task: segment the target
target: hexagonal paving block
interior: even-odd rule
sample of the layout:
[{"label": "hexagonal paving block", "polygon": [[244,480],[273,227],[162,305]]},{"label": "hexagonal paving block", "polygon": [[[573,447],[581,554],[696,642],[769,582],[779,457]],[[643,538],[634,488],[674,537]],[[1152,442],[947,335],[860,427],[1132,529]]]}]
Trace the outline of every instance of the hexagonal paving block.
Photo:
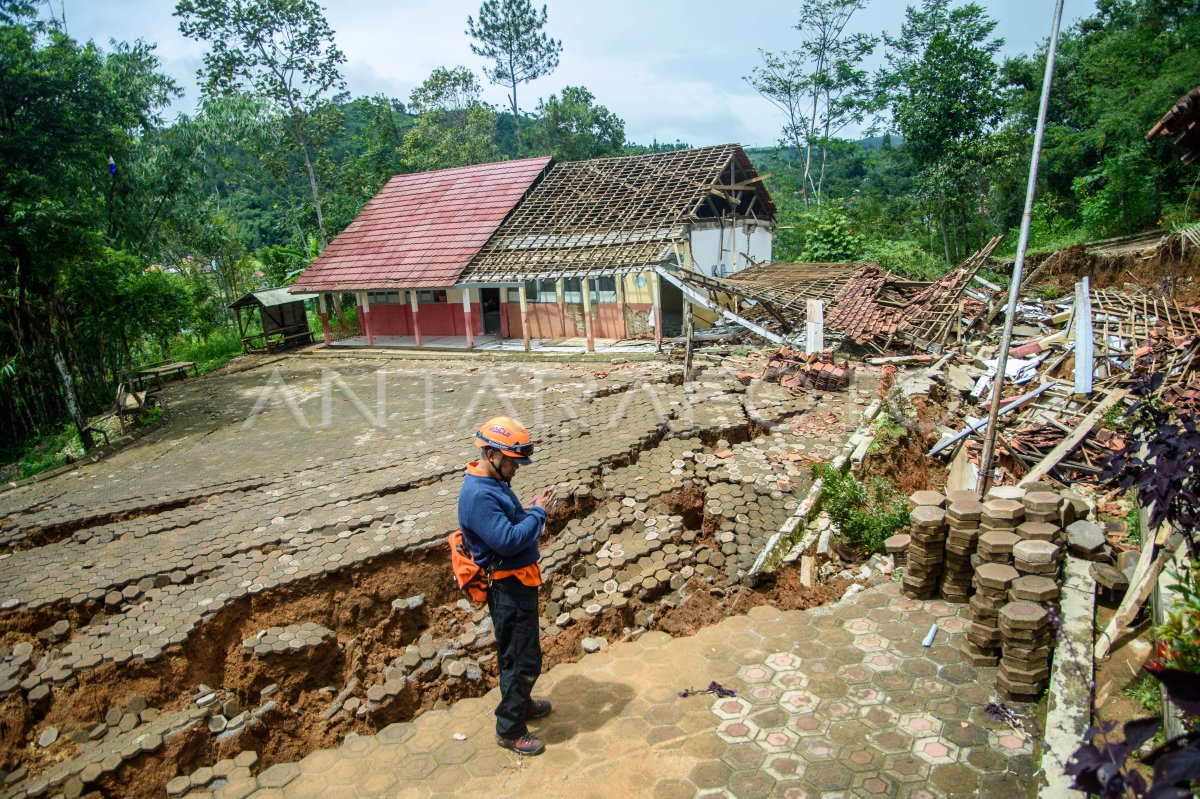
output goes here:
[{"label": "hexagonal paving block", "polygon": [[872,704],[863,707],[858,718],[869,727],[878,730],[889,730],[894,727],[899,717],[899,713],[883,704]]},{"label": "hexagonal paving block", "polygon": [[803,775],[807,765],[804,761],[789,753],[773,756],[769,756],[764,763],[763,768],[769,774],[778,782],[783,782],[795,779]]},{"label": "hexagonal paving block", "polygon": [[769,682],[775,674],[774,670],[764,664],[756,664],[746,666],[740,669],[737,676],[744,682],[749,684]]},{"label": "hexagonal paving block", "polygon": [[743,743],[728,745],[722,756],[722,760],[735,771],[749,769],[756,769],[760,767],[766,756],[761,748]]},{"label": "hexagonal paving block", "polygon": [[837,668],[835,674],[845,682],[850,683],[862,683],[871,681],[875,676],[873,672],[860,663],[849,665],[844,665]]},{"label": "hexagonal paving block", "polygon": [[820,703],[820,699],[814,694],[805,690],[793,690],[782,693],[778,703],[780,707],[793,714],[810,713],[814,711]]},{"label": "hexagonal paving block", "polygon": [[942,727],[942,721],[923,713],[906,713],[901,716],[897,725],[898,731],[911,737],[920,739],[930,737],[935,737],[940,734]]},{"label": "hexagonal paving block", "polygon": [[844,624],[844,628],[855,635],[859,635],[874,632],[877,628],[877,624],[870,619],[856,618],[848,621]]},{"label": "hexagonal paving block", "polygon": [[777,703],[780,697],[783,692],[781,688],[773,684],[762,684],[751,686],[740,692],[740,697],[748,701],[757,707],[765,705],[773,705]]},{"label": "hexagonal paving block", "polygon": [[862,706],[876,705],[882,703],[885,699],[885,695],[880,691],[869,685],[858,685],[850,687],[849,694],[850,700],[856,704]]},{"label": "hexagonal paving block", "polygon": [[804,739],[794,751],[799,754],[808,762],[817,763],[836,760],[839,756],[841,750],[838,745],[822,738]]},{"label": "hexagonal paving block", "polygon": [[911,752],[896,754],[889,754],[885,756],[882,773],[890,775],[902,783],[921,783],[927,780],[931,767],[927,762],[914,756]]},{"label": "hexagonal paving block", "polygon": [[853,787],[856,794],[867,796],[890,797],[895,795],[899,787],[898,781],[890,774],[879,772],[873,773],[860,773],[854,778]]},{"label": "hexagonal paving block", "polygon": [[733,773],[733,769],[721,760],[708,760],[695,765],[689,773],[689,780],[700,789],[723,789]]},{"label": "hexagonal paving block", "polygon": [[839,762],[856,773],[869,772],[877,772],[884,761],[884,754],[870,745],[853,745],[843,749]]},{"label": "hexagonal paving block", "polygon": [[797,734],[787,729],[776,729],[774,730],[762,730],[755,740],[756,744],[771,753],[791,752],[800,740]]},{"label": "hexagonal paving block", "polygon": [[712,712],[720,718],[725,720],[743,718],[749,714],[753,708],[751,704],[743,699],[735,697],[725,697],[716,699],[712,707]]},{"label": "hexagonal paving block", "polygon": [[959,752],[958,747],[943,738],[925,738],[916,740],[913,747],[913,753],[917,756],[934,765],[938,765],[956,762]]},{"label": "hexagonal paving block", "polygon": [[824,736],[830,725],[830,720],[822,715],[806,714],[793,717],[786,726],[802,737],[815,736]]},{"label": "hexagonal paving block", "polygon": [[769,774],[761,770],[735,772],[728,786],[729,792],[737,799],[757,799],[770,796],[775,784],[774,780]]},{"label": "hexagonal paving block", "polygon": [[801,690],[807,687],[809,683],[809,678],[807,674],[797,671],[784,671],[776,674],[771,683],[782,691]]},{"label": "hexagonal paving block", "polygon": [[748,719],[735,719],[723,722],[716,728],[717,735],[724,741],[731,743],[751,742],[757,735],[760,729]]},{"label": "hexagonal paving block", "polygon": [[826,795],[830,792],[848,789],[853,779],[853,774],[847,769],[835,763],[822,763],[811,766],[806,772],[806,780]]},{"label": "hexagonal paving block", "polygon": [[890,644],[890,640],[878,634],[868,634],[857,637],[853,644],[854,646],[864,651],[873,653],[883,651],[889,648]]},{"label": "hexagonal paving block", "polygon": [[861,666],[877,672],[883,672],[895,670],[899,660],[893,655],[886,653],[872,653],[864,657]]},{"label": "hexagonal paving block", "polygon": [[765,660],[766,664],[777,671],[794,670],[799,668],[802,662],[800,657],[790,652],[777,652],[768,656]]},{"label": "hexagonal paving block", "polygon": [[294,763],[278,763],[266,769],[258,775],[258,782],[261,787],[266,789],[281,788],[287,785],[300,774],[300,768]]},{"label": "hexagonal paving block", "polygon": [[1011,756],[1019,754],[1028,754],[1032,752],[1032,742],[1028,737],[1012,730],[993,730],[988,732],[988,743],[995,750],[1007,756]]}]

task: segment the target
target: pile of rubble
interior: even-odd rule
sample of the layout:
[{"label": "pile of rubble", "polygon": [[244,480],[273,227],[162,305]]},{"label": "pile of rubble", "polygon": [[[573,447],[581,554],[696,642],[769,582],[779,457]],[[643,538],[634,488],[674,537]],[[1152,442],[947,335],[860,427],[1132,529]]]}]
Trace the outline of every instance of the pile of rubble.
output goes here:
[{"label": "pile of rubble", "polygon": [[[776,382],[796,397],[810,391],[836,391],[848,389],[854,375],[854,367],[846,360],[836,361],[831,349],[808,354],[803,351],[782,347],[771,355],[759,378],[767,382]],[[739,378],[746,382],[754,376],[747,373],[740,373]]]}]

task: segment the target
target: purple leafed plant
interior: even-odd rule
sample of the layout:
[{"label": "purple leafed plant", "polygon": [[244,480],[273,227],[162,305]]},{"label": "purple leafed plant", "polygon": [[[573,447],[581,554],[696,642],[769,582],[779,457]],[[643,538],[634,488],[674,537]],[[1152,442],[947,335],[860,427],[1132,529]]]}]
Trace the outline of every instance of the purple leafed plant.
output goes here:
[{"label": "purple leafed plant", "polygon": [[[1156,372],[1140,381],[1133,390],[1138,399],[1127,414],[1131,428],[1124,446],[1107,461],[1104,476],[1126,490],[1132,489],[1150,512],[1150,528],[1156,529],[1165,522],[1186,535],[1194,568],[1198,547],[1196,531],[1200,526],[1200,435],[1194,414],[1177,411],[1157,399],[1165,375]],[[1200,782],[1200,731],[1195,729],[1170,740],[1141,759],[1153,768],[1150,782],[1128,764],[1132,755],[1156,734],[1162,723],[1157,717],[1127,721],[1122,727],[1123,740],[1112,740],[1116,722],[1089,729],[1081,746],[1066,765],[1065,773],[1075,778],[1072,787],[1109,799],[1136,797],[1143,799],[1187,799],[1196,795],[1194,786]],[[1172,667],[1167,648],[1160,644],[1157,654],[1145,668],[1163,684],[1167,699],[1193,720],[1200,716],[1200,674]]]}]

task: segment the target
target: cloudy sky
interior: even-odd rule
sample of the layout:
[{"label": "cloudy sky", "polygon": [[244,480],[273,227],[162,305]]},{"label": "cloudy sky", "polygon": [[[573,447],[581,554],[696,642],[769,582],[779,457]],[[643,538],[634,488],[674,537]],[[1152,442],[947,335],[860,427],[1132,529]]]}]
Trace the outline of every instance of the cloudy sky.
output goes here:
[{"label": "cloudy sky", "polygon": [[[781,50],[795,48],[798,0],[763,0],[749,5],[712,0],[548,0],[548,33],[564,43],[559,68],[552,74],[520,87],[518,97],[522,109],[533,109],[539,99],[570,85],[585,85],[601,103],[625,120],[627,138],[638,143],[683,141],[699,146],[735,141],[748,146],[774,144],[781,124],[777,111],[743,80],[760,61],[758,49]],[[465,32],[467,15],[477,15],[480,0],[326,0],[327,17],[347,58],[344,72],[352,95],[383,94],[403,100],[435,67],[465,65],[481,76],[482,60],[471,54]],[[179,35],[173,0],[44,0],[57,16],[64,16],[70,35],[105,45],[110,39],[155,41],[165,69],[188,91],[174,110],[191,113],[197,96],[196,75],[204,47]],[[998,23],[995,34],[1004,39],[1006,56],[1031,51],[1050,34],[1053,0],[985,0],[982,4]],[[898,32],[906,3],[899,0],[876,0],[851,23],[854,30]],[[1064,26],[1095,11],[1095,0],[1065,0]],[[487,85],[484,99],[498,105],[505,103],[505,90]]]}]

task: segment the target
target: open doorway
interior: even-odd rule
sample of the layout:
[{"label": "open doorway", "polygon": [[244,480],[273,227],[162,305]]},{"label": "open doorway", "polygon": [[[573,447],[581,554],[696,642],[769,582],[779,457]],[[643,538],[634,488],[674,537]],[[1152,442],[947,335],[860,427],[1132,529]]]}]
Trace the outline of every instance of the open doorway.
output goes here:
[{"label": "open doorway", "polygon": [[501,288],[480,288],[480,296],[483,330],[484,335],[491,335],[500,336],[502,331],[501,310]]}]

